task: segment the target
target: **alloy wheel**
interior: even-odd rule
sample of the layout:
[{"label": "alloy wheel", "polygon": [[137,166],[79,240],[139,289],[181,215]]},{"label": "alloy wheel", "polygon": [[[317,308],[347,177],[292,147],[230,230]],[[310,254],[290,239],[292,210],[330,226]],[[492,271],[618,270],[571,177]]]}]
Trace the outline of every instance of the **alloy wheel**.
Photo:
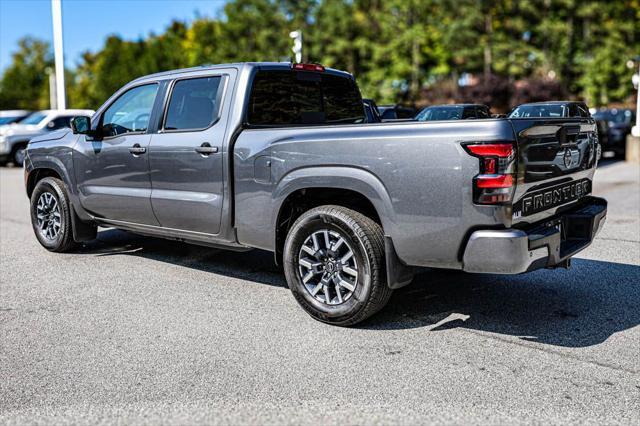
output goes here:
[{"label": "alloy wheel", "polygon": [[55,240],[60,232],[61,228],[61,217],[59,205],[56,196],[49,192],[43,192],[38,199],[36,207],[36,213],[38,229],[42,237],[49,241]]},{"label": "alloy wheel", "polygon": [[308,293],[318,301],[328,305],[339,305],[350,299],[356,288],[358,276],[358,266],[353,250],[345,238],[335,231],[327,229],[322,229],[312,233],[304,242],[298,255],[299,275]]}]

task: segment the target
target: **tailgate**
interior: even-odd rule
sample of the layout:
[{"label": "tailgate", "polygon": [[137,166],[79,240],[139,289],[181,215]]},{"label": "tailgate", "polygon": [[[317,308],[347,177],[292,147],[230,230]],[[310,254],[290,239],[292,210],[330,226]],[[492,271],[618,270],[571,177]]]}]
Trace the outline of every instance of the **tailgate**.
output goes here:
[{"label": "tailgate", "polygon": [[516,175],[516,187],[514,192],[512,213],[513,223],[534,223],[549,217],[568,207],[578,204],[582,198],[591,193],[592,181],[598,158],[599,150],[595,120],[588,118],[566,119],[528,119],[510,119],[517,139],[518,153]]}]

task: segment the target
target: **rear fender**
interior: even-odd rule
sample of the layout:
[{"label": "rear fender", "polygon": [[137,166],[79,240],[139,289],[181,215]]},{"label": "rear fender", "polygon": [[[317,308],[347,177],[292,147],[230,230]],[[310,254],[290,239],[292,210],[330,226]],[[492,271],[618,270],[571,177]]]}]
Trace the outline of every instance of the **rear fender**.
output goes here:
[{"label": "rear fender", "polygon": [[275,247],[275,231],[277,227],[278,216],[281,208],[288,196],[301,189],[314,188],[330,188],[343,189],[357,192],[367,198],[374,207],[380,219],[385,235],[385,242],[387,281],[390,288],[398,288],[408,284],[413,276],[413,271],[409,268],[398,258],[393,245],[392,237],[395,227],[395,216],[390,198],[386,189],[381,181],[373,174],[365,170],[353,167],[312,167],[297,169],[284,176],[277,185],[273,193],[274,207],[271,222],[271,228],[274,232],[273,239]]}]

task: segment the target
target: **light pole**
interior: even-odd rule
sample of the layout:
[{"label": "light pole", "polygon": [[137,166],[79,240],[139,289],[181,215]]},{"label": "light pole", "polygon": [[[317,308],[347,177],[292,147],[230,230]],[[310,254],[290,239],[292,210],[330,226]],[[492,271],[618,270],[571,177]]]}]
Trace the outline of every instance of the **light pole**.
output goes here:
[{"label": "light pole", "polygon": [[54,45],[55,71],[56,85],[56,108],[62,110],[66,109],[66,102],[64,76],[64,63],[63,44],[62,23],[61,0],[51,0],[52,10]]},{"label": "light pole", "polygon": [[295,56],[295,63],[302,63],[302,30],[297,30],[292,32],[288,35],[293,39],[293,44],[292,51]]},{"label": "light pole", "polygon": [[632,129],[632,135],[636,137],[640,137],[640,55],[635,57],[631,60],[638,66],[638,73],[632,77],[632,81],[634,85],[637,90],[636,115],[636,121],[635,125]]},{"label": "light pole", "polygon": [[56,79],[55,74],[51,67],[47,67],[45,70],[45,74],[48,76],[49,84],[50,109],[57,109],[56,86]]}]

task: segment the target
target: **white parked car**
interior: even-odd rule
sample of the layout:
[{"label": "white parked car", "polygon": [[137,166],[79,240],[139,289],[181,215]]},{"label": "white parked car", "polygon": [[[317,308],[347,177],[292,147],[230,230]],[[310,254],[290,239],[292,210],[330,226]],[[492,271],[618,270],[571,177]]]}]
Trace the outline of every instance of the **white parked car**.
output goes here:
[{"label": "white parked car", "polygon": [[0,126],[8,125],[14,123],[18,122],[26,117],[31,114],[31,111],[23,110],[2,110],[0,113]]},{"label": "white parked car", "polygon": [[0,127],[0,164],[5,164],[11,162],[18,166],[22,166],[24,159],[24,151],[29,141],[32,137],[41,135],[48,132],[65,128],[69,128],[71,119],[77,116],[83,116],[92,117],[94,110],[69,109],[67,110],[45,110],[34,112],[19,122],[5,126]]}]

